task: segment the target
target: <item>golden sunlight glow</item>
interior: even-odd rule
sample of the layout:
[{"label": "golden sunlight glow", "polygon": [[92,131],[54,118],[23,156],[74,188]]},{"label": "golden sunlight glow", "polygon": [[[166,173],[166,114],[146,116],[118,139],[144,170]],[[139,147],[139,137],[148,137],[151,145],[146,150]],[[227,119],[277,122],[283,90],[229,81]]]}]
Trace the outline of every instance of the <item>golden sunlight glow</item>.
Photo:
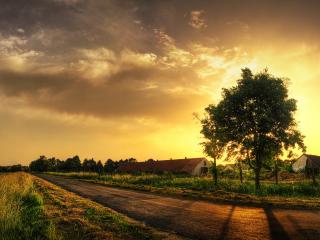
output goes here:
[{"label": "golden sunlight glow", "polygon": [[[281,12],[272,19],[258,12],[255,20],[232,10],[220,11],[220,5],[209,4],[197,9],[189,2],[182,8],[167,9],[165,4],[157,6],[161,10],[145,8],[154,14],[144,18],[138,14],[140,7],[124,10],[117,5],[109,3],[108,8],[114,9],[113,13],[101,14],[96,3],[79,5],[74,7],[83,7],[84,16],[76,15],[61,3],[57,7],[62,8],[70,22],[62,24],[60,19],[41,19],[42,27],[34,26],[33,16],[23,24],[13,21],[0,31],[0,141],[3,150],[0,164],[26,163],[42,154],[64,158],[77,153],[81,157],[93,157],[103,160],[110,157],[116,159],[134,157],[141,161],[150,158],[160,159],[202,156],[200,126],[193,113],[200,115],[208,104],[216,104],[221,96],[221,90],[235,85],[243,67],[249,67],[255,72],[268,68],[270,73],[280,77],[289,78],[289,96],[298,100],[297,120],[301,131],[304,135],[308,153],[320,155],[319,137],[320,133],[320,113],[319,109],[320,69],[319,64],[320,54],[318,30],[313,25],[313,20]],[[155,15],[158,21],[147,21]],[[115,12],[125,13],[121,19]],[[278,8],[274,6],[272,13],[277,14]]]}]

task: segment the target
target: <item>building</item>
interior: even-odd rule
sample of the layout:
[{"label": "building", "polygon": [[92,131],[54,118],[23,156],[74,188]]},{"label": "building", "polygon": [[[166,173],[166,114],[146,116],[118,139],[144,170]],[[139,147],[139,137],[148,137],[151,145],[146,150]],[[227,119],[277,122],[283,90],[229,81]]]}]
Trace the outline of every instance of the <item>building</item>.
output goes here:
[{"label": "building", "polygon": [[320,171],[320,156],[305,154],[302,155],[302,156],[298,158],[294,164],[292,166],[293,171],[297,172],[302,171],[304,171],[306,176],[309,177],[311,176],[314,184],[316,184],[316,176]]},{"label": "building", "polygon": [[293,164],[292,167],[293,171],[297,172],[306,170],[307,171],[311,171],[315,170],[317,173],[320,169],[320,156],[305,154],[304,154],[298,158]]},{"label": "building", "polygon": [[143,172],[148,173],[162,173],[166,172],[182,174],[188,174],[196,176],[203,175],[207,174],[209,168],[212,164],[205,158],[184,158],[186,159],[163,160],[156,161],[138,162],[125,163],[119,166],[117,170],[118,172],[127,173]]}]

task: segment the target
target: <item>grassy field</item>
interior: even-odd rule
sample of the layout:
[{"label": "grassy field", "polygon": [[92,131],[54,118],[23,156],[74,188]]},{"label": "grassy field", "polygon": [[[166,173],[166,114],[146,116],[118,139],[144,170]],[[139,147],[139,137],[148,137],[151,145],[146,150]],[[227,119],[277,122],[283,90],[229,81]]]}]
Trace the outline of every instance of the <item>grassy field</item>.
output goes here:
[{"label": "grassy field", "polygon": [[161,193],[177,195],[184,195],[196,198],[208,199],[229,200],[243,202],[273,202],[274,204],[289,205],[295,205],[299,206],[308,205],[308,199],[310,207],[320,207],[320,187],[312,185],[310,181],[298,181],[284,182],[277,185],[272,182],[264,181],[261,185],[260,191],[255,191],[254,181],[245,181],[242,185],[238,180],[230,179],[220,179],[218,186],[214,185],[211,177],[194,177],[167,175],[144,174],[142,175],[122,175],[118,174],[110,175],[104,175],[100,176],[95,173],[49,173],[55,175],[66,176],[91,181],[110,186],[122,187],[132,189]]},{"label": "grassy field", "polygon": [[4,174],[0,175],[0,240],[37,239],[57,239],[54,225],[46,218],[44,210],[43,199],[36,190],[31,176],[24,173],[15,173],[11,174]]},{"label": "grassy field", "polygon": [[310,181],[292,182],[279,183],[278,185],[268,181],[262,182],[260,191],[256,192],[254,182],[252,181],[246,181],[242,184],[237,180],[224,178],[220,180],[218,186],[214,185],[211,177],[191,177],[185,176],[163,175],[148,174],[138,175],[128,175],[130,174],[122,175],[118,174],[110,175],[104,175],[100,176],[95,173],[50,173],[50,174],[67,176],[81,179],[96,180],[103,182],[124,185],[130,184],[135,185],[141,185],[150,186],[158,188],[171,188],[188,189],[198,191],[207,191],[211,192],[218,191],[223,191],[244,194],[256,194],[262,196],[273,196],[296,197],[311,197],[316,198],[320,197],[320,187],[312,185]]},{"label": "grassy field", "polygon": [[43,180],[25,173],[10,174],[0,175],[0,180],[1,184],[0,189],[0,240],[53,239],[61,240],[66,239],[70,240],[93,239],[130,239],[134,240],[153,239],[178,239],[178,237],[172,234],[157,231],[138,222],[132,220],[116,212],[101,205],[64,190]]}]

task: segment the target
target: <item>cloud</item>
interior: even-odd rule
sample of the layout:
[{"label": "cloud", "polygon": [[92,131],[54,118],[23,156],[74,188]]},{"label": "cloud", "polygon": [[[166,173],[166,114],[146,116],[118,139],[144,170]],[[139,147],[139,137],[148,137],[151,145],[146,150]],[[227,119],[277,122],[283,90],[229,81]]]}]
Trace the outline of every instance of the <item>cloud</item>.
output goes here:
[{"label": "cloud", "polygon": [[[35,108],[43,108],[60,113],[79,114],[110,118],[129,116],[155,118],[160,121],[168,116],[173,116],[178,119],[180,114],[191,113],[212,100],[212,96],[217,96],[222,83],[229,84],[237,75],[241,66],[254,66],[254,58],[242,43],[235,44],[237,37],[232,35],[234,29],[240,28],[254,34],[258,31],[254,24],[247,25],[248,20],[240,13],[236,17],[231,10],[220,23],[212,16],[220,16],[216,8],[226,11],[220,4],[200,4],[197,8],[189,1],[181,10],[175,2],[168,11],[167,4],[146,3],[142,5],[129,1],[49,1],[40,1],[30,0],[30,4],[25,9],[17,8],[18,2],[7,2],[6,7],[1,9],[0,22],[1,29],[0,34],[0,91],[4,97],[19,99]],[[23,16],[23,20],[11,18],[9,13],[13,11],[19,16]],[[189,12],[189,27],[185,22],[184,12]],[[59,19],[52,12],[55,8],[59,13]],[[209,31],[208,25],[213,26],[216,32]],[[195,31],[206,28],[205,35],[203,31]],[[169,24],[165,19],[173,20]],[[157,16],[162,20],[159,24]],[[39,9],[36,15],[34,9]]]},{"label": "cloud", "polygon": [[34,33],[29,38],[12,36],[0,39],[7,44],[3,50],[7,55],[0,59],[3,63],[0,69],[0,92],[4,96],[11,99],[20,99],[26,104],[35,108],[47,109],[58,113],[79,114],[104,118],[135,117],[142,117],[153,118],[159,121],[178,119],[183,114],[189,114],[202,107],[211,98],[210,90],[215,84],[214,78],[222,77],[226,67],[236,65],[245,57],[235,50],[226,51],[217,47],[211,47],[200,44],[191,44],[185,47],[178,46],[176,40],[163,30],[153,29],[153,33],[158,45],[154,51],[147,52],[135,51],[129,48],[123,48],[122,50],[112,49],[105,46],[87,47],[75,46],[64,53],[58,53],[37,49],[33,49],[34,43],[40,39],[40,43],[50,47],[56,35],[56,31],[42,29]]},{"label": "cloud", "polygon": [[208,26],[203,16],[204,12],[204,10],[195,10],[190,12],[190,16],[189,25],[196,29],[204,29]]},{"label": "cloud", "polygon": [[[76,71],[64,72],[49,74],[33,72],[10,71],[0,70],[0,92],[8,98],[19,99],[30,106],[47,109],[57,112],[73,114],[89,115],[104,118],[126,117],[130,116],[135,117],[146,117],[166,119],[170,118],[175,111],[177,115],[187,109],[183,106],[197,106],[199,102],[194,92],[186,92],[179,93],[171,91],[178,85],[171,79],[182,79],[184,73],[170,70],[159,69],[151,65],[143,65],[131,64],[127,59],[118,66],[112,65],[112,67],[119,69],[108,76],[105,74],[104,82],[93,83],[87,79],[85,75],[80,74]],[[186,82],[181,81],[179,85],[189,88]],[[152,84],[158,87],[150,87]]]}]

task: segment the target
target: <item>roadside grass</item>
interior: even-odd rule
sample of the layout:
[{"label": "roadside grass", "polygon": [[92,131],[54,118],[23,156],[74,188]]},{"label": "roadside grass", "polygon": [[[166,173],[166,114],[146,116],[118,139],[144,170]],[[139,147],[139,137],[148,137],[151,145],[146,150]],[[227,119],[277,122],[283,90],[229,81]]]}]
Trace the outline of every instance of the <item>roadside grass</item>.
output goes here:
[{"label": "roadside grass", "polygon": [[81,197],[65,190],[44,180],[34,177],[36,187],[43,197],[46,209],[46,215],[55,225],[57,230],[61,235],[63,239],[73,240],[84,239],[135,239],[139,240],[150,239],[179,239],[175,234],[161,232],[128,218],[114,211],[99,204]]},{"label": "roadside grass", "polygon": [[59,239],[56,234],[54,225],[45,217],[43,202],[42,198],[35,190],[31,176],[25,173],[13,173],[9,174],[0,174],[0,240],[6,240],[45,239]]},{"label": "roadside grass", "polygon": [[99,175],[95,173],[66,173],[52,172],[48,174],[60,176],[64,176],[102,184],[108,186],[117,187],[150,192],[168,195],[189,197],[195,199],[200,199],[212,201],[227,201],[241,203],[260,204],[277,206],[287,208],[320,208],[320,185],[315,186],[309,181],[288,181],[277,184],[269,181],[263,181],[259,191],[255,191],[255,186],[253,181],[246,181],[241,184],[239,180],[223,178],[219,180],[218,186],[214,186],[212,178],[208,177],[195,177],[166,174],[161,175],[151,174],[132,175],[128,174]]},{"label": "roadside grass", "polygon": [[197,191],[206,191],[210,192],[221,191],[245,194],[253,194],[266,197],[267,196],[293,197],[320,198],[320,187],[314,185],[309,181],[289,182],[285,182],[277,184],[267,181],[262,182],[259,192],[255,190],[255,185],[253,181],[245,181],[241,184],[239,180],[223,178],[219,180],[218,186],[214,185],[211,177],[195,177],[166,174],[161,175],[151,174],[132,175],[128,174],[99,175],[95,173],[62,173],[50,172],[50,174],[54,175],[71,177],[80,179],[95,180],[102,182],[120,185],[125,185],[129,184],[150,186],[158,188],[170,188],[187,189]]}]

